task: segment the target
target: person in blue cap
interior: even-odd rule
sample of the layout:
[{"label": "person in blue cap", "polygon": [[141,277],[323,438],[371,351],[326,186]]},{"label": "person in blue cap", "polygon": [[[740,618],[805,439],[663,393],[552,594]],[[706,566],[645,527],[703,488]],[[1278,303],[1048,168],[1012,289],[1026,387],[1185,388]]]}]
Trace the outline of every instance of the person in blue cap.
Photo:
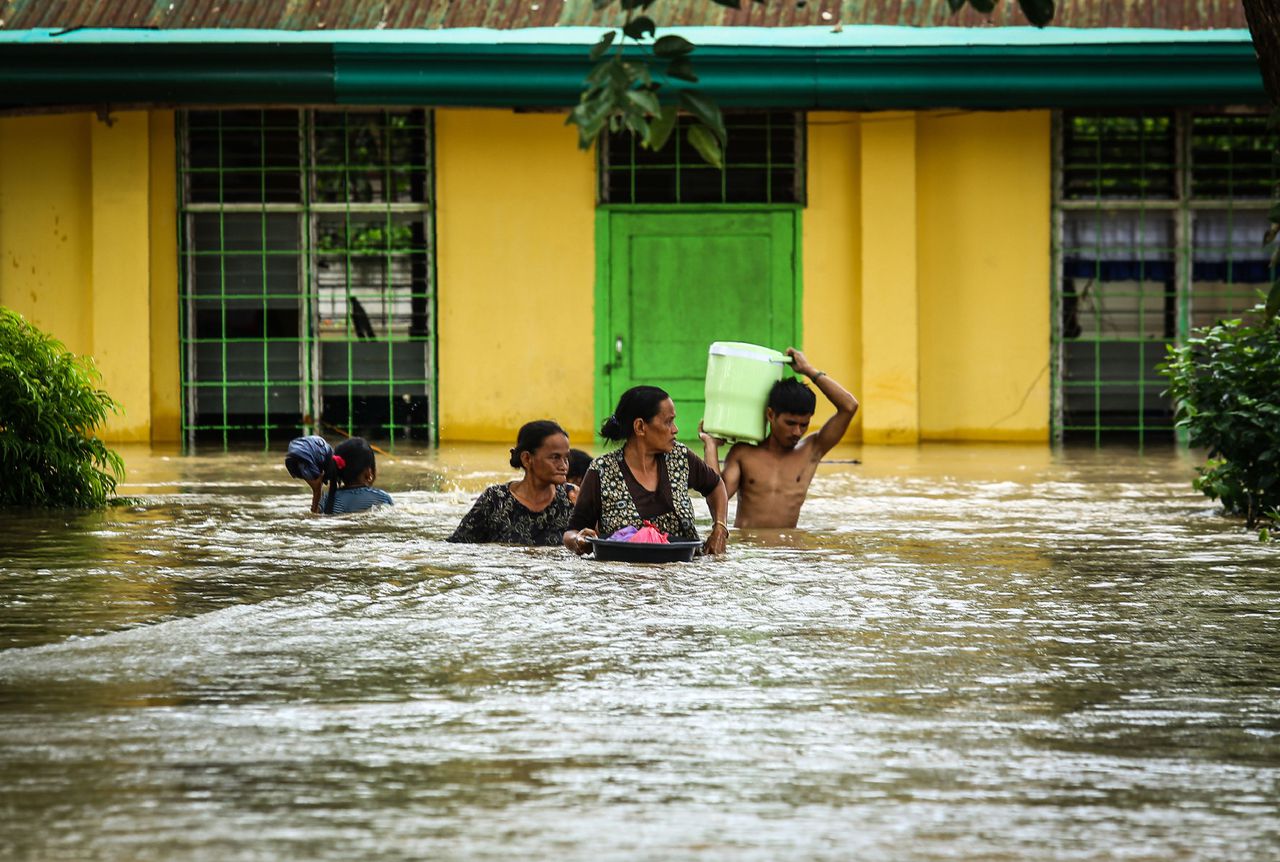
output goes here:
[{"label": "person in blue cap", "polygon": [[324,485],[335,451],[324,438],[316,435],[310,435],[293,439],[289,444],[284,466],[291,477],[305,481],[312,489],[311,511],[319,514]]}]

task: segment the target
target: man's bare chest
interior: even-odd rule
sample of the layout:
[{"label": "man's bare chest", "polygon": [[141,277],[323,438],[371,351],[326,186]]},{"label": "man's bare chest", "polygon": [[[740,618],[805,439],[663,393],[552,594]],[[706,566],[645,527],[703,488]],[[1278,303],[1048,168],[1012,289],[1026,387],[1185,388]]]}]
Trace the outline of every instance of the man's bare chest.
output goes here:
[{"label": "man's bare chest", "polygon": [[741,487],[743,492],[754,495],[779,495],[804,494],[813,477],[815,465],[807,456],[775,458],[766,456],[743,460]]}]

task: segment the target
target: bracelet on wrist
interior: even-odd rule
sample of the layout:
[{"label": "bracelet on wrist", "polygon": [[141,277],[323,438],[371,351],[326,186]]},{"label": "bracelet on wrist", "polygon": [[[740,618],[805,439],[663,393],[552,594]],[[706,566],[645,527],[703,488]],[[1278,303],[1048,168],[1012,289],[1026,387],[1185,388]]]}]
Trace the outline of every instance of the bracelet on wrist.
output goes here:
[{"label": "bracelet on wrist", "polygon": [[826,371],[817,371],[810,377],[811,381],[815,382],[821,377],[826,375]]},{"label": "bracelet on wrist", "polygon": [[728,524],[724,521],[717,520],[713,522],[712,531],[716,526],[723,527],[727,533],[729,529]]}]

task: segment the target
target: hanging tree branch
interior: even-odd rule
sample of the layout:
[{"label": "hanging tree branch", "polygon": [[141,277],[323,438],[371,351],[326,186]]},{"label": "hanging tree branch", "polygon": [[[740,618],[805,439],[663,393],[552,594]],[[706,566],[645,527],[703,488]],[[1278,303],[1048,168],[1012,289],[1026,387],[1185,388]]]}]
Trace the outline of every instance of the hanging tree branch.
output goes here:
[{"label": "hanging tree branch", "polygon": [[[657,22],[645,13],[662,0],[592,0],[596,11],[616,6],[624,18],[617,29],[604,32],[588,54],[595,65],[587,77],[584,90],[566,123],[578,127],[580,148],[589,149],[606,130],[610,132],[629,131],[649,150],[659,150],[667,143],[681,113],[694,118],[686,133],[688,141],[707,162],[721,168],[728,139],[722,113],[717,103],[707,95],[686,85],[699,83],[691,58],[697,46],[679,35],[657,35]],[[1041,28],[1053,20],[1055,0],[1017,0],[1028,22]],[[1000,0],[944,0],[954,14],[968,4],[981,13],[991,13]],[[709,3],[738,11],[747,1],[760,5],[798,0],[704,0]]]}]

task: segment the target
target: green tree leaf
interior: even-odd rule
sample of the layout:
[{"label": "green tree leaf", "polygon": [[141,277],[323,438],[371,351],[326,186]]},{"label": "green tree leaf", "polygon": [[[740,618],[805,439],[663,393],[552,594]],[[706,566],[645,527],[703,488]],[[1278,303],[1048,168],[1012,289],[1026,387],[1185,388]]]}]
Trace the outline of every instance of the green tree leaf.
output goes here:
[{"label": "green tree leaf", "polygon": [[648,150],[657,151],[664,147],[677,123],[678,115],[678,108],[673,105],[662,106],[657,117],[650,124],[648,137],[642,142]]},{"label": "green tree leaf", "polygon": [[1055,12],[1055,5],[1054,0],[1019,0],[1019,4],[1025,16],[1031,24],[1037,27],[1047,26],[1053,19]]},{"label": "green tree leaf", "polygon": [[699,80],[695,73],[691,62],[687,57],[681,56],[671,61],[667,68],[666,72],[668,76],[695,83]]},{"label": "green tree leaf", "polygon": [[722,147],[727,145],[727,133],[720,108],[714,101],[695,91],[689,90],[682,90],[679,94],[679,99],[682,106],[693,115],[713,133]]},{"label": "green tree leaf", "polygon": [[657,98],[656,94],[648,90],[639,90],[633,89],[626,92],[626,97],[630,102],[649,116],[657,116],[661,114],[662,109]]},{"label": "green tree leaf", "polygon": [[650,17],[642,15],[627,22],[623,27],[624,36],[640,42],[646,35],[653,35],[656,31],[656,24]]},{"label": "green tree leaf", "polygon": [[589,58],[593,61],[598,61],[608,50],[614,41],[617,35],[616,31],[611,30],[604,33],[600,39],[591,49],[589,53]]},{"label": "green tree leaf", "polygon": [[630,84],[638,84],[647,87],[653,84],[651,73],[647,64],[639,62],[629,62],[623,64],[623,69],[626,73],[627,79]]},{"label": "green tree leaf", "polygon": [[1276,281],[1272,285],[1267,298],[1265,308],[1265,314],[1268,320],[1275,321],[1277,315],[1280,315],[1280,281]]},{"label": "green tree leaf", "polygon": [[687,40],[677,35],[665,35],[654,42],[653,48],[656,56],[664,58],[672,58],[686,55],[693,52],[695,46]]},{"label": "green tree leaf", "polygon": [[720,142],[711,129],[702,124],[697,124],[690,127],[687,132],[687,139],[704,160],[715,167],[723,169],[723,154]]}]

